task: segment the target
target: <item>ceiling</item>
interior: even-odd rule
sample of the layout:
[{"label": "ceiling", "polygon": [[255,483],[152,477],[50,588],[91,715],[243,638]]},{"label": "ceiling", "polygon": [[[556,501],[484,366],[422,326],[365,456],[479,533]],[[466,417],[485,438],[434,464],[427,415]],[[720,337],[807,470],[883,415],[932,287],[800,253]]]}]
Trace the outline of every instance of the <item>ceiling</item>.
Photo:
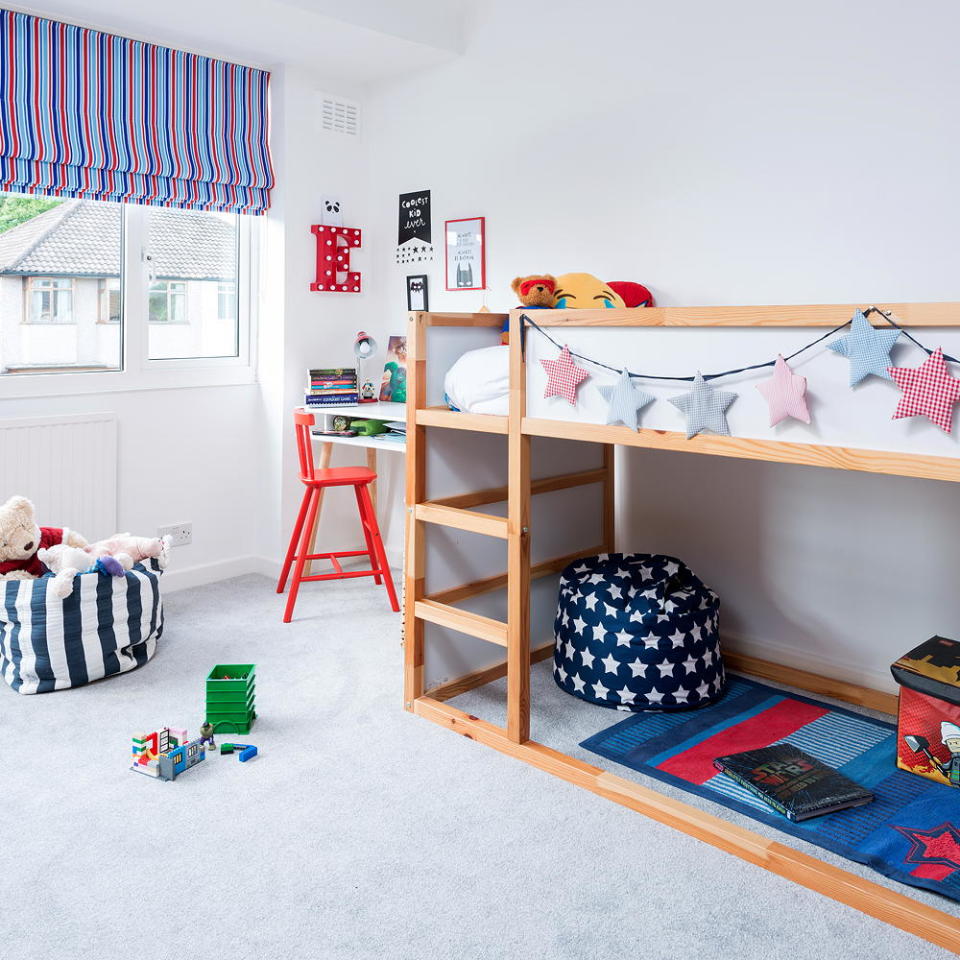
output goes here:
[{"label": "ceiling", "polygon": [[166,0],[161,4],[135,4],[127,0],[40,0],[34,3],[4,6],[130,36],[270,69],[286,66],[306,71],[323,81],[353,87],[371,85],[452,59],[462,50],[464,0],[310,0]]}]

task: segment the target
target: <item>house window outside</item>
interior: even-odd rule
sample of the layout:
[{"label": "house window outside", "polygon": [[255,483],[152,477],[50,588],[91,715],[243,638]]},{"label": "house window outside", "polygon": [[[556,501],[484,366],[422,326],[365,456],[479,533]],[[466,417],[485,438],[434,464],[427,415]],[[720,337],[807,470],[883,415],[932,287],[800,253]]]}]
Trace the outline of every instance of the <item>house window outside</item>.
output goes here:
[{"label": "house window outside", "polygon": [[164,281],[151,283],[149,294],[149,323],[187,323],[187,286],[186,282]]},{"label": "house window outside", "polygon": [[236,286],[235,282],[218,284],[218,299],[217,316],[219,321],[230,321],[237,315],[237,307]]},{"label": "house window outside", "polygon": [[109,278],[100,279],[100,306],[99,323],[120,323],[121,317],[121,292],[119,279]]},{"label": "house window outside", "polygon": [[27,301],[26,322],[34,324],[73,324],[73,282],[71,278],[33,277],[27,280]]}]

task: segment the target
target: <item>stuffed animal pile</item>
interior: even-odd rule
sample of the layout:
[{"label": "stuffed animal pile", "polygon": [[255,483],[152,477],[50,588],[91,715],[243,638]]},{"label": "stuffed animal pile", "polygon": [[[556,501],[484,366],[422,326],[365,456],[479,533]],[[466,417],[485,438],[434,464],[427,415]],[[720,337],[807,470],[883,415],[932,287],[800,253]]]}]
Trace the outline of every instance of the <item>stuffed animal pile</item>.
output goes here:
[{"label": "stuffed animal pile", "polygon": [[511,285],[523,306],[533,309],[602,309],[651,307],[655,305],[653,295],[644,285],[631,281],[618,281],[604,282],[589,273],[570,273],[555,277],[551,275],[531,275],[514,279]]},{"label": "stuffed animal pile", "polygon": [[48,588],[48,594],[63,599],[73,592],[76,574],[95,572],[117,577],[122,576],[137,563],[155,557],[161,569],[165,569],[168,563],[170,538],[143,538],[124,533],[90,544],[81,534],[66,528],[41,527],[37,525],[34,505],[26,497],[14,496],[0,506],[0,580],[29,580],[52,574],[53,578]]}]

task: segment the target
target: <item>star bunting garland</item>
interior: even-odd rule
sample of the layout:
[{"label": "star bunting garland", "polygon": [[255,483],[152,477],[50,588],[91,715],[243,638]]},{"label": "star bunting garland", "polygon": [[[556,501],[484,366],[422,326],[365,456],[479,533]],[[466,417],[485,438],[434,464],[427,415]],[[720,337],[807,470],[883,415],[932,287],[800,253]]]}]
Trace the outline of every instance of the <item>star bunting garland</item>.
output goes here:
[{"label": "star bunting garland", "polygon": [[900,329],[880,331],[874,328],[861,310],[857,310],[851,321],[851,333],[829,344],[829,349],[850,360],[850,387],[855,386],[872,374],[889,380],[890,351],[900,335]]},{"label": "star bunting garland", "polygon": [[567,346],[564,346],[557,360],[540,360],[549,377],[544,394],[545,399],[554,396],[562,397],[572,405],[576,405],[576,393],[580,383],[589,377],[589,373],[583,368],[576,365]]},{"label": "star bunting garland", "polygon": [[806,388],[806,378],[793,373],[781,354],[779,354],[774,366],[774,374],[772,378],[757,385],[757,389],[765,398],[769,406],[770,426],[775,426],[788,417],[810,423],[810,417],[805,398]]},{"label": "star bunting garland", "polygon": [[610,424],[621,423],[633,430],[638,429],[638,411],[653,401],[656,397],[634,385],[627,370],[622,370],[620,379],[612,386],[601,386],[597,389],[608,404],[606,423]]},{"label": "star bunting garland", "polygon": [[947,369],[942,349],[938,347],[919,368],[888,367],[889,374],[901,389],[902,393],[892,419],[924,415],[948,434],[952,432],[953,408],[960,399],[960,379],[951,377]]},{"label": "star bunting garland", "polygon": [[[892,420],[923,415],[947,434],[952,433],[954,406],[960,402],[960,378],[951,377],[946,362],[960,362],[944,353],[941,346],[932,352],[908,333],[906,337],[929,355],[920,367],[895,367],[890,364],[890,352],[902,333],[891,315],[871,306],[855,312],[850,321],[850,332],[827,345],[828,349],[849,360],[849,381],[852,388],[871,375],[895,381],[902,392]],[[710,380],[772,366],[773,376],[757,384],[757,389],[767,402],[771,428],[790,418],[809,424],[811,419],[807,402],[807,379],[794,373],[787,362],[846,327],[844,323],[784,358],[708,375]],[[687,440],[706,430],[725,437],[731,435],[725,412],[739,395],[712,387],[698,370],[689,392],[668,399],[685,416]],[[620,423],[634,430],[638,429],[639,411],[657,399],[634,382],[638,379],[667,380],[688,380],[692,378],[637,373],[621,368],[616,383],[597,387],[607,405],[605,424]],[[590,376],[586,369],[577,365],[568,347],[557,342],[528,316],[520,318],[561,350],[556,360],[540,360],[548,376],[543,398],[560,397],[575,407],[579,385]],[[876,311],[893,325],[893,330],[876,330],[866,316]],[[586,357],[580,359],[617,373],[616,367]]]},{"label": "star bunting garland", "polygon": [[730,436],[725,410],[738,398],[736,393],[718,390],[707,384],[698,370],[691,392],[670,399],[670,403],[687,416],[685,436],[689,439],[707,429],[718,435]]}]

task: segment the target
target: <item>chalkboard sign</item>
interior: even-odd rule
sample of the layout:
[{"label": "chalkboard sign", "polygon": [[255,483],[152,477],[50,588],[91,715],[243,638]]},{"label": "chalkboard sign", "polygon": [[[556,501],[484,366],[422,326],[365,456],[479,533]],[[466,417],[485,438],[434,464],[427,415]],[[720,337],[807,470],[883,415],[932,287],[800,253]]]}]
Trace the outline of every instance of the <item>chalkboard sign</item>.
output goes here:
[{"label": "chalkboard sign", "polygon": [[396,263],[406,263],[432,261],[433,256],[431,220],[431,190],[424,190],[399,195],[398,209],[398,244],[396,254]]}]

